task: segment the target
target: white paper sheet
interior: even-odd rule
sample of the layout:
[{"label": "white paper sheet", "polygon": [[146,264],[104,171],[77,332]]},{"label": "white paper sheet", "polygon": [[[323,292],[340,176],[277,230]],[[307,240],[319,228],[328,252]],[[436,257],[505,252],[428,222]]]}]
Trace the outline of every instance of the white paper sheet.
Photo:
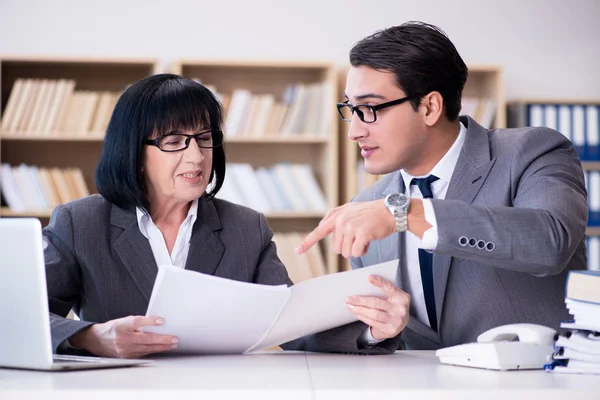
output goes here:
[{"label": "white paper sheet", "polygon": [[145,328],[144,331],[178,336],[178,348],[173,352],[186,353],[215,354],[241,354],[261,338],[273,322],[283,304],[290,293],[286,286],[275,286],[251,284],[212,276],[171,266],[160,266],[151,297],[146,315],[155,315],[165,318],[165,325]]},{"label": "white paper sheet", "polygon": [[292,293],[277,321],[263,342],[255,350],[267,348],[311,334],[319,332],[356,321],[354,315],[348,308],[345,302],[345,297],[355,295],[385,297],[384,291],[369,283],[368,275],[377,275],[394,282],[397,270],[398,259],[364,268],[335,274],[326,275],[304,281],[290,288]]},{"label": "white paper sheet", "polygon": [[166,320],[163,326],[143,328],[147,332],[175,335],[180,339],[176,352],[207,354],[237,354],[268,348],[314,333],[352,322],[357,320],[346,306],[345,297],[352,295],[384,296],[383,291],[368,282],[368,275],[378,275],[391,281],[395,278],[398,260],[388,262],[356,270],[322,276],[302,282],[292,287],[251,284],[212,276],[170,266],[160,266],[146,315],[160,316]]}]

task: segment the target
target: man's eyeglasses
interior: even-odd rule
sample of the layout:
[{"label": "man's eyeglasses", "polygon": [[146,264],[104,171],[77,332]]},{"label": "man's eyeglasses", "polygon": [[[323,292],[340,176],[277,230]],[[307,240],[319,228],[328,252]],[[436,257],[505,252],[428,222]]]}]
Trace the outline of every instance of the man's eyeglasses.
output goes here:
[{"label": "man's eyeglasses", "polygon": [[157,147],[164,152],[175,152],[184,150],[188,148],[192,138],[196,140],[197,145],[201,148],[206,149],[212,149],[221,145],[222,131],[205,131],[191,135],[183,134],[169,134],[153,139],[149,139],[144,142],[148,145],[152,145]]},{"label": "man's eyeglasses", "polygon": [[360,120],[366,123],[372,123],[377,120],[377,116],[376,112],[389,107],[401,104],[407,101],[419,97],[417,96],[409,96],[373,106],[363,104],[354,106],[349,104],[349,100],[337,104],[337,110],[341,117],[345,121],[350,122],[353,114],[356,112]]}]

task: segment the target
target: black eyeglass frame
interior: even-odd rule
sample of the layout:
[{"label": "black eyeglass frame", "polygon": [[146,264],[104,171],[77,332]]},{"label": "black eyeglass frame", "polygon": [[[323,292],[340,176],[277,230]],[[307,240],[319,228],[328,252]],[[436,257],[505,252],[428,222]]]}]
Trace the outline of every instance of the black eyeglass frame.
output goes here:
[{"label": "black eyeglass frame", "polygon": [[[173,133],[161,136],[157,138],[153,139],[147,139],[144,144],[156,146],[160,150],[164,152],[177,152],[185,150],[188,148],[192,138],[194,138],[198,147],[205,149],[213,149],[222,145],[222,139],[223,135],[222,131],[215,131],[209,130],[190,135],[179,133]],[[173,150],[166,150],[161,148],[159,144],[160,140],[164,138],[170,136],[182,136],[186,137],[185,142],[185,147],[181,149]],[[208,134],[206,133],[210,133],[213,140],[212,146],[205,146],[200,144],[198,140],[200,136]]]},{"label": "black eyeglass frame", "polygon": [[[414,95],[412,96],[408,96],[380,104],[372,106],[372,105],[363,104],[353,105],[349,104],[349,99],[343,102],[337,103],[337,109],[339,114],[343,121],[351,122],[351,119],[347,119],[343,116],[342,109],[347,106],[351,111],[352,115],[356,112],[362,122],[367,123],[374,123],[377,119],[377,111],[393,106],[398,105],[421,96]],[[373,114],[373,121],[364,121],[364,113],[357,107],[368,107]]]}]

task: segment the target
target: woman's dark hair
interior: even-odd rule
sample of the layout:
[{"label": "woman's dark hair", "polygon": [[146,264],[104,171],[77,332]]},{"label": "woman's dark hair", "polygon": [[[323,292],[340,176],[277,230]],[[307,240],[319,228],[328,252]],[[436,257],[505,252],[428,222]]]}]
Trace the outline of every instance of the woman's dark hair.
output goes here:
[{"label": "woman's dark hair", "polygon": [[422,97],[433,91],[439,92],[443,98],[446,109],[446,117],[451,121],[456,120],[460,112],[462,92],[467,78],[468,69],[452,42],[442,30],[436,26],[417,21],[412,21],[377,32],[363,39],[354,45],[349,54],[350,62],[353,67],[366,66],[376,70],[394,72],[397,85],[405,92],[406,96],[416,96],[411,103],[416,111]]},{"label": "woman's dark hair", "polygon": [[[99,192],[104,198],[122,208],[128,209],[139,207],[144,210],[149,211],[149,202],[142,170],[143,152],[146,140],[153,137],[159,137],[173,131],[198,131],[202,128],[213,130],[213,141],[223,144],[221,129],[223,114],[222,107],[212,92],[197,82],[172,74],[159,74],[148,77],[136,82],[125,90],[118,101],[112,114],[105,136],[102,151],[96,172],[96,184]],[[209,182],[214,184],[206,196],[211,199],[222,187],[225,175],[225,155],[223,145],[213,149],[213,161]]]}]

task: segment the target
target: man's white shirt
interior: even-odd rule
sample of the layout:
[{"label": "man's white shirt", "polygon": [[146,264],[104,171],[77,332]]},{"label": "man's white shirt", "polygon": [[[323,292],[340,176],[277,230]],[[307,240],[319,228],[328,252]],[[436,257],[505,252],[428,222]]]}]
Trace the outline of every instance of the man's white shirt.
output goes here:
[{"label": "man's white shirt", "polygon": [[[423,290],[419,265],[418,249],[433,251],[437,248],[438,240],[438,233],[435,213],[430,199],[424,199],[417,185],[410,185],[413,178],[423,178],[434,174],[438,179],[431,184],[433,199],[444,199],[466,137],[466,128],[461,122],[459,134],[452,146],[427,175],[417,177],[412,176],[403,170],[400,171],[406,190],[405,194],[412,199],[422,199],[424,209],[425,219],[431,226],[424,234],[422,239],[410,232],[406,231],[404,236],[405,262],[406,286],[405,291],[411,293],[412,310],[419,321],[428,326],[429,324]],[[372,337],[369,327],[361,335],[360,342],[371,345],[381,342]]]}]

